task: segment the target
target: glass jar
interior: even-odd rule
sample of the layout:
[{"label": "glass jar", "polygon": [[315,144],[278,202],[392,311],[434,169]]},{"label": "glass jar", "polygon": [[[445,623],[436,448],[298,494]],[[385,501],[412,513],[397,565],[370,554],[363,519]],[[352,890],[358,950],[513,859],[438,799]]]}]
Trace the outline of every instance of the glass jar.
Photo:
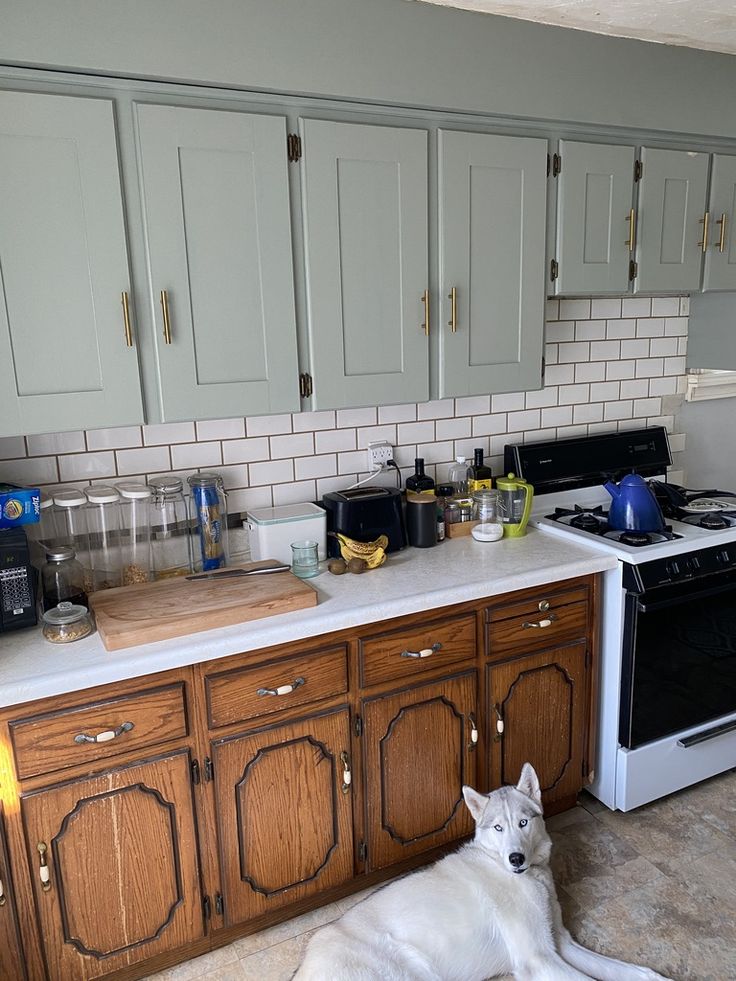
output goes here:
[{"label": "glass jar", "polygon": [[94,589],[99,590],[121,586],[121,539],[120,498],[116,488],[106,485],[98,485],[86,489],[88,504],[87,513],[90,542],[90,550]]},{"label": "glass jar", "polygon": [[121,535],[122,584],[126,585],[147,582],[151,577],[151,536],[150,513],[151,490],[146,484],[129,482],[116,485],[120,495]]},{"label": "glass jar", "polygon": [[82,565],[76,560],[73,548],[63,545],[52,546],[47,550],[45,562],[41,568],[42,609],[47,611],[55,607],[61,602],[87,605],[87,595],[84,586],[84,571]]},{"label": "glass jar", "polygon": [[151,492],[149,507],[151,538],[153,579],[158,580],[186,575],[192,571],[188,514],[181,479],[173,476],[151,478],[149,485]]},{"label": "glass jar", "polygon": [[503,526],[499,510],[499,494],[497,490],[487,489],[482,489],[473,493],[473,519],[479,523],[473,530],[473,537],[481,541],[496,541],[503,537]]},{"label": "glass jar", "polygon": [[28,540],[31,563],[39,570],[46,560],[46,549],[58,543],[58,538],[52,497],[48,497],[42,493],[40,497],[40,503],[39,522],[26,525],[26,535]]},{"label": "glass jar", "polygon": [[56,492],[53,497],[55,529],[57,537],[54,543],[72,546],[76,557],[84,569],[84,591],[88,593],[94,590],[90,552],[89,532],[87,518],[87,499],[81,491],[77,490]]},{"label": "glass jar", "polygon": [[76,605],[69,602],[62,602],[57,606],[43,613],[43,636],[52,643],[69,643],[82,639],[93,632],[93,624],[87,607],[83,605]]},{"label": "glass jar", "polygon": [[195,571],[210,571],[227,565],[227,515],[226,496],[222,477],[216,473],[200,473],[187,478],[190,489],[190,515],[193,531],[192,556]]}]

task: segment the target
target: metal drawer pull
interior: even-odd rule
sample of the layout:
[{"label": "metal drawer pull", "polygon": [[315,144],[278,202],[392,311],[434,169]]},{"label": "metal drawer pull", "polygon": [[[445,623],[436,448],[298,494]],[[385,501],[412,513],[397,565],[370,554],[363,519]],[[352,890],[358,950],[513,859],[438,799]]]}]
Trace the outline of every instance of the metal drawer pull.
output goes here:
[{"label": "metal drawer pull", "polygon": [[340,753],[340,758],[344,768],[343,772],[342,793],[348,793],[352,780],[352,774],[350,766],[349,755],[345,750]]},{"label": "metal drawer pull", "polygon": [[522,623],[522,629],[539,628],[545,628],[550,626],[557,618],[554,613],[549,613],[547,617],[536,621],[527,621]]},{"label": "metal drawer pull", "polygon": [[720,253],[723,253],[725,249],[725,243],[727,220],[727,214],[722,212],[721,218],[717,220],[716,224],[721,226],[718,244],[718,249]]},{"label": "metal drawer pull", "polygon": [[171,330],[170,314],[169,310],[168,293],[165,289],[160,292],[160,301],[162,309],[163,321],[163,336],[165,344],[169,345],[172,343]]},{"label": "metal drawer pull", "polygon": [[4,906],[6,902],[6,898],[4,893],[4,889],[3,884],[1,879],[0,882],[0,907]]},{"label": "metal drawer pull", "polygon": [[425,336],[429,336],[430,330],[430,297],[429,290],[426,288],[421,297],[421,300],[424,306],[424,311],[425,315],[424,322],[420,325],[420,329],[424,330]]},{"label": "metal drawer pull", "polygon": [[402,657],[417,659],[421,659],[429,657],[442,649],[442,644],[438,642],[429,648],[425,648],[418,651],[411,651],[405,650],[399,655]]},{"label": "metal drawer pull", "polygon": [[44,842],[37,843],[37,850],[39,854],[39,875],[43,891],[47,892],[51,890],[50,871],[46,860],[47,846]]},{"label": "metal drawer pull", "polygon": [[133,345],[129,308],[129,302],[128,293],[124,291],[121,295],[122,306],[123,308],[124,334],[127,347],[132,347]]},{"label": "metal drawer pull", "polygon": [[703,232],[702,239],[697,243],[704,254],[706,252],[708,245],[708,232],[710,213],[706,211],[702,219],[699,220],[699,224],[703,224]]},{"label": "metal drawer pull", "polygon": [[126,721],[114,730],[107,730],[92,736],[81,733],[74,737],[74,742],[78,744],[95,743],[102,743],[110,741],[118,737],[124,733],[130,731],[134,728],[134,723]]},{"label": "metal drawer pull", "polygon": [[451,316],[448,325],[450,328],[452,333],[456,333],[457,329],[457,288],[453,286],[450,291],[447,298],[451,300]]},{"label": "metal drawer pull", "polygon": [[636,212],[634,208],[630,209],[628,218],[626,220],[629,225],[629,237],[624,244],[628,246],[630,254],[634,252],[636,243],[635,241],[636,229]]},{"label": "metal drawer pull", "polygon": [[292,684],[280,686],[276,688],[261,688],[257,689],[257,696],[277,696],[289,694],[299,687],[305,684],[305,679],[302,677],[297,677]]},{"label": "metal drawer pull", "polygon": [[503,735],[505,727],[504,722],[499,705],[494,704],[494,710],[496,717],[496,723],[495,725],[496,733],[494,737],[494,741],[500,741]]},{"label": "metal drawer pull", "polygon": [[470,735],[471,745],[470,749],[474,749],[478,741],[479,736],[476,722],[474,714],[470,712],[468,719],[470,723],[471,729]]}]

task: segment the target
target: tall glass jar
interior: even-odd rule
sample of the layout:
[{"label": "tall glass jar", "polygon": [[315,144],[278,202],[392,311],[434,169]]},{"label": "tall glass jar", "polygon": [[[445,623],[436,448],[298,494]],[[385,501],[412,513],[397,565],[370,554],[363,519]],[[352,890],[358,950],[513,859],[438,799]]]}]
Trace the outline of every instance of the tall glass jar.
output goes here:
[{"label": "tall glass jar", "polygon": [[41,569],[42,608],[45,612],[55,607],[61,602],[83,605],[87,605],[87,596],[84,586],[84,572],[80,563],[76,560],[73,547],[63,546],[50,546],[46,555],[46,560]]},{"label": "tall glass jar", "polygon": [[129,482],[116,485],[120,495],[121,531],[122,584],[126,585],[150,581],[151,576],[151,536],[150,513],[151,490],[146,484]]},{"label": "tall glass jar", "polygon": [[151,478],[149,485],[152,495],[149,503],[151,534],[153,578],[157,580],[186,575],[192,571],[190,548],[190,527],[181,478],[170,476]]},{"label": "tall glass jar", "polygon": [[120,586],[122,581],[121,570],[122,563],[121,544],[120,497],[115,487],[105,485],[97,485],[86,489],[88,504],[87,511],[94,590],[100,590]]},{"label": "tall glass jar", "polygon": [[192,520],[193,536],[192,554],[195,571],[210,571],[226,565],[228,556],[227,541],[227,515],[226,496],[222,477],[216,473],[200,473],[187,478],[190,489],[190,516]]},{"label": "tall glass jar", "polygon": [[87,497],[79,490],[56,492],[53,497],[55,526],[57,537],[55,541],[60,544],[69,545],[74,549],[77,561],[82,565],[85,574],[84,583],[86,593],[92,592],[94,588],[90,550],[89,530],[87,516]]},{"label": "tall glass jar", "polygon": [[57,543],[58,537],[52,497],[47,496],[42,493],[40,499],[40,507],[39,522],[26,525],[26,531],[29,547],[31,562],[39,571],[46,559],[46,548]]}]

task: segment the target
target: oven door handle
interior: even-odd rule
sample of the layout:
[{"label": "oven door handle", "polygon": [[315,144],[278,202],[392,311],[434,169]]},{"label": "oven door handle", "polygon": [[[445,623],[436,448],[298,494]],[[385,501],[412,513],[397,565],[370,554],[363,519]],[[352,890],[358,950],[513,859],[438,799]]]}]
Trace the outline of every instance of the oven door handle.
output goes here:
[{"label": "oven door handle", "polygon": [[[640,597],[637,601],[637,611],[643,613],[653,612],[681,604],[684,601],[692,601],[706,598],[728,592],[736,592],[736,582],[731,581],[720,585],[693,591],[683,594],[679,589],[676,595],[659,600],[646,601]],[[642,595],[646,597],[647,593]]]}]

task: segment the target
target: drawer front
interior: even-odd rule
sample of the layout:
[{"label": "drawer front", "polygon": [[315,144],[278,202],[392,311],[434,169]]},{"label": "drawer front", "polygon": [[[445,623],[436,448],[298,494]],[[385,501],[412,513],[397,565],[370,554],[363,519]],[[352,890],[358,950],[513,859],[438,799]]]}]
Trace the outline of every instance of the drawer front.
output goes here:
[{"label": "drawer front", "polygon": [[215,728],[250,719],[261,717],[347,692],[348,682],[346,644],[334,648],[303,655],[266,662],[242,669],[231,669],[205,676],[205,684],[209,727]]},{"label": "drawer front", "polygon": [[588,590],[584,587],[557,594],[544,595],[540,593],[538,599],[487,610],[487,651],[494,658],[555,645],[584,637],[588,629]]},{"label": "drawer front", "polygon": [[410,679],[420,673],[439,667],[443,668],[476,657],[476,622],[473,613],[462,616],[419,624],[403,630],[397,630],[362,638],[359,643],[360,684],[363,688],[389,681]]},{"label": "drawer front", "polygon": [[9,725],[19,779],[23,779],[106,758],[134,749],[146,751],[153,745],[188,735],[188,728],[183,683],[177,683],[110,699],[59,710],[11,721]]}]

